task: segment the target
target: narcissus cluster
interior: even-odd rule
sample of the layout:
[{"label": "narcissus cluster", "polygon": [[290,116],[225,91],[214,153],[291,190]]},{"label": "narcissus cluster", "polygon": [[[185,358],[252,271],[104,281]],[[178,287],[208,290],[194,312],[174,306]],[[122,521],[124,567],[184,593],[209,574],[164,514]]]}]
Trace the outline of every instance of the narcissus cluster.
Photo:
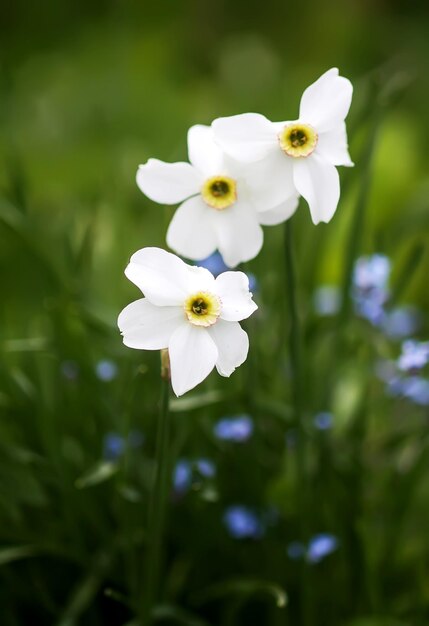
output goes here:
[{"label": "narcissus cluster", "polygon": [[[303,92],[297,121],[272,122],[256,112],[216,119],[210,126],[195,125],[188,132],[188,162],[168,163],[152,158],[138,168],[137,183],[142,192],[152,200],[161,204],[179,204],[167,231],[167,244],[175,253],[194,261],[201,261],[218,250],[227,266],[233,268],[257,256],[263,245],[263,226],[277,225],[290,218],[297,209],[300,195],[307,201],[313,223],[329,222],[335,213],[341,193],[337,165],[353,166],[348,151],[345,121],[352,99],[352,84],[334,68],[328,71]],[[238,323],[256,310],[246,275],[241,272],[225,272],[216,278],[206,269],[188,265],[172,254],[156,248],[146,248],[133,255],[125,273],[141,290],[145,297],[127,306],[119,316],[118,324],[127,346],[138,349],[168,349],[171,365],[171,382],[176,395],[181,395],[203,381],[214,368],[223,376],[229,376],[247,357],[249,339]]]}]

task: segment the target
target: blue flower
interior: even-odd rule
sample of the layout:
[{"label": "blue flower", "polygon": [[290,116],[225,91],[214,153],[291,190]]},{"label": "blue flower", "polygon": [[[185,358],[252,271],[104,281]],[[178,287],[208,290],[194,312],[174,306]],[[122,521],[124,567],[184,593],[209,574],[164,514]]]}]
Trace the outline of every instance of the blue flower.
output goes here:
[{"label": "blue flower", "polygon": [[125,442],[123,437],[118,434],[114,432],[109,432],[111,433],[106,434],[103,441],[103,457],[108,461],[114,462],[120,458],[124,452],[125,448]]},{"label": "blue flower", "polygon": [[137,430],[131,430],[128,434],[127,441],[131,448],[138,448],[142,446],[144,442],[145,438],[143,433],[141,431]]},{"label": "blue flower", "polygon": [[256,277],[253,273],[248,272],[246,275],[247,275],[249,282],[249,291],[253,292],[253,293],[257,292],[258,288],[258,281]]},{"label": "blue flower", "polygon": [[184,459],[177,460],[177,462],[175,467],[173,471],[173,487],[175,492],[179,494],[185,493],[190,487],[192,483],[192,468],[191,464],[188,460]]},{"label": "blue flower", "polygon": [[389,259],[385,255],[375,254],[371,256],[362,257],[357,260],[354,267],[353,278],[352,295],[355,305],[356,312],[376,326],[380,326],[385,320],[386,314],[384,306],[389,297],[388,282],[391,267]]},{"label": "blue flower", "polygon": [[305,546],[300,542],[296,541],[292,541],[294,542],[289,543],[287,547],[287,553],[290,559],[295,560],[301,559],[305,554],[306,550]]},{"label": "blue flower", "polygon": [[297,430],[292,428],[287,431],[285,435],[285,442],[288,449],[292,449],[296,446],[298,439],[298,435]]},{"label": "blue flower", "polygon": [[249,439],[253,432],[253,422],[251,417],[245,414],[232,417],[225,417],[217,422],[214,427],[214,434],[218,439],[237,442],[243,442]]},{"label": "blue flower", "polygon": [[79,376],[79,365],[74,361],[70,360],[66,360],[61,363],[60,369],[62,374],[64,378],[70,381],[76,381]]},{"label": "blue flower", "polygon": [[404,306],[402,307],[398,307],[387,313],[382,322],[382,329],[387,336],[396,339],[400,339],[408,337],[414,334],[419,329],[421,321],[419,313],[415,308],[408,306]]},{"label": "blue flower", "polygon": [[429,381],[421,377],[414,376],[407,378],[403,379],[402,384],[402,392],[405,397],[413,402],[418,405],[423,406],[429,406]]},{"label": "blue flower", "polygon": [[320,534],[313,537],[309,542],[306,554],[307,560],[312,563],[317,563],[333,552],[338,548],[338,541],[335,536],[328,534]]},{"label": "blue flower", "polygon": [[202,478],[210,479],[216,475],[216,466],[212,461],[206,458],[200,458],[195,460],[183,459],[178,460],[173,471],[173,488],[176,495],[183,495],[192,487],[201,487]]},{"label": "blue flower", "polygon": [[331,428],[333,424],[333,417],[332,413],[326,412],[321,412],[316,415],[313,420],[315,427],[321,430],[327,430]]},{"label": "blue flower", "polygon": [[195,460],[195,465],[200,475],[206,478],[211,478],[215,476],[216,472],[216,468],[213,462],[208,459],[203,458]]},{"label": "blue flower", "polygon": [[402,343],[402,353],[398,359],[397,364],[399,369],[406,372],[414,372],[423,368],[429,361],[429,342],[420,342],[413,340],[409,340]]},{"label": "blue flower", "polygon": [[353,278],[354,287],[362,292],[368,292],[374,290],[378,290],[385,292],[387,289],[391,268],[390,260],[387,256],[379,254],[372,254],[374,255],[361,257],[356,261],[354,269]]},{"label": "blue flower", "polygon": [[331,316],[336,314],[340,310],[341,298],[340,291],[337,286],[329,285],[322,285],[315,290],[313,297],[313,305],[316,312],[321,316]]},{"label": "blue flower", "polygon": [[96,374],[99,379],[105,382],[109,382],[115,378],[116,378],[118,371],[118,367],[113,361],[105,359],[107,360],[100,360],[96,365]]},{"label": "blue flower", "polygon": [[223,521],[230,535],[234,538],[239,539],[252,538],[257,539],[262,537],[264,533],[264,528],[259,518],[255,513],[255,512],[243,505],[234,505],[227,508],[223,517]]},{"label": "blue flower", "polygon": [[207,269],[216,277],[220,274],[226,271],[229,271],[230,269],[224,262],[222,257],[219,252],[216,251],[208,257],[198,262],[197,264],[199,267],[203,267]]}]

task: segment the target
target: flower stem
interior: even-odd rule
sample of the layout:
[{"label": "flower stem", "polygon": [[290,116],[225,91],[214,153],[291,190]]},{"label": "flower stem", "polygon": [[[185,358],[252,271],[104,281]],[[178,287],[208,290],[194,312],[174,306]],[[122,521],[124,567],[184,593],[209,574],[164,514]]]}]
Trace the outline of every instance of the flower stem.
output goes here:
[{"label": "flower stem", "polygon": [[[297,293],[296,272],[293,245],[293,229],[292,220],[285,221],[285,252],[286,290],[290,321],[289,336],[289,343],[290,366],[292,381],[292,395],[295,424],[297,435],[296,453],[297,467],[297,501],[300,526],[300,539],[303,545],[307,542],[307,502],[309,485],[307,479],[306,464],[307,445],[305,428],[303,422],[303,407],[301,349],[301,333],[297,302]],[[310,604],[308,595],[310,590],[307,562],[303,560],[301,567],[300,596],[301,618],[301,626],[308,626],[312,620],[309,614]]]},{"label": "flower stem", "polygon": [[380,117],[377,111],[369,128],[369,138],[364,153],[361,158],[361,163],[363,163],[363,169],[361,173],[361,182],[353,216],[351,221],[349,235],[347,240],[342,288],[341,308],[339,316],[340,320],[340,326],[344,327],[348,320],[351,306],[350,293],[354,264],[360,248],[365,215],[365,210],[367,205],[372,178],[372,164],[378,132]]},{"label": "flower stem", "polygon": [[168,497],[170,464],[169,459],[169,433],[170,429],[169,404],[170,382],[165,370],[165,355],[162,355],[162,389],[160,409],[160,418],[158,424],[156,447],[156,473],[149,508],[148,539],[147,546],[145,586],[142,595],[141,626],[149,626],[153,619],[152,612],[158,598],[162,560],[162,546]]}]

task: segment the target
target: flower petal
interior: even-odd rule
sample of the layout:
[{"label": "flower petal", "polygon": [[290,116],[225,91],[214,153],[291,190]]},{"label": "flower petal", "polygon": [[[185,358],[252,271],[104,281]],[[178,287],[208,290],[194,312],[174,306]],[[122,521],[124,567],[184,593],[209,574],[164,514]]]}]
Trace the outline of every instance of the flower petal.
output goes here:
[{"label": "flower petal", "polygon": [[294,166],[294,179],[297,190],[308,202],[313,223],[317,225],[320,221],[329,222],[335,212],[339,200],[340,192],[339,177],[336,168],[317,154],[313,153],[310,158],[302,159],[296,159]]},{"label": "flower petal", "polygon": [[188,294],[190,281],[189,268],[183,261],[173,254],[161,249],[153,247],[148,247],[138,251],[132,255],[130,262],[125,270],[125,274],[144,294],[154,305],[162,306],[181,305]]},{"label": "flower petal", "polygon": [[345,123],[343,122],[338,126],[326,132],[319,134],[316,152],[333,165],[353,166],[354,164],[351,160],[348,150],[347,136]]},{"label": "flower petal", "polygon": [[223,211],[217,211],[213,217],[213,225],[216,230],[219,250],[225,263],[230,267],[234,267],[257,256],[262,247],[263,241],[263,232],[257,220],[256,212],[249,203],[241,202],[236,202],[234,205]]},{"label": "flower petal", "polygon": [[351,82],[347,79],[338,75],[338,68],[332,68],[325,73],[315,82],[305,90],[301,99],[299,119],[304,123],[308,123],[315,127],[318,133],[329,130],[339,125],[346,117],[350,107],[353,89]]},{"label": "flower petal", "polygon": [[247,318],[259,307],[253,302],[251,293],[249,290],[249,280],[245,273],[238,271],[229,271],[221,274],[217,277],[215,282],[217,295],[220,297],[222,304],[220,318],[229,321],[239,321]]},{"label": "flower petal", "polygon": [[203,180],[201,175],[191,164],[183,162],[171,163],[166,163],[157,159],[149,159],[147,163],[139,166],[136,178],[137,184],[142,192],[152,200],[159,203],[166,204],[176,204],[193,195],[199,192]]},{"label": "flower petal", "polygon": [[223,171],[224,157],[223,151],[215,141],[213,130],[210,126],[200,125],[195,125],[190,128],[188,132],[188,152],[190,163],[206,176],[210,176],[218,174]]},{"label": "flower petal", "polygon": [[264,211],[277,206],[289,198],[296,195],[293,179],[293,159],[284,154],[280,148],[271,153],[262,161],[251,165],[242,173],[247,183],[249,194],[249,199],[257,211]]},{"label": "flower petal", "polygon": [[248,162],[256,161],[265,157],[273,147],[277,146],[277,139],[275,131],[271,122],[262,115],[254,113],[247,113],[238,115],[216,119],[212,124],[216,141],[226,153],[239,161]]},{"label": "flower petal", "polygon": [[166,237],[168,246],[177,253],[189,259],[198,260],[204,259],[215,251],[217,247],[217,240],[216,233],[212,225],[212,215],[214,210],[207,206],[202,200],[200,194],[185,201],[176,211],[170,223]]},{"label": "flower petal", "polygon": [[169,352],[171,368],[171,381],[174,392],[178,397],[193,388],[205,379],[211,372],[218,358],[218,350],[212,338],[205,328],[197,327],[187,323],[176,330],[171,337],[168,348]]},{"label": "flower petal", "polygon": [[281,204],[267,211],[260,212],[258,215],[258,220],[260,224],[269,226],[279,224],[287,220],[293,215],[298,207],[299,199],[296,194],[294,197],[290,198]]},{"label": "flower petal", "polygon": [[217,371],[221,376],[229,377],[234,371],[238,367],[246,360],[249,347],[249,341],[247,333],[243,330],[238,322],[228,322],[223,320],[219,320],[216,324],[209,328],[209,332],[217,347],[218,351],[218,358],[216,364]]},{"label": "flower petal", "polygon": [[123,336],[123,341],[126,346],[137,349],[155,350],[162,349],[167,347],[171,336],[180,325],[187,322],[182,308],[175,306],[157,307],[145,298],[133,302],[123,309],[118,318],[118,326]]}]

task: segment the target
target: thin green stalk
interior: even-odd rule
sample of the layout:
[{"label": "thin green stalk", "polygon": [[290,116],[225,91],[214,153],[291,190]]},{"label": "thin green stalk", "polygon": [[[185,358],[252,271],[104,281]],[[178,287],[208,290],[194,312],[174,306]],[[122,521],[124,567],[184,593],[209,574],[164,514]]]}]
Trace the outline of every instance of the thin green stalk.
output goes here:
[{"label": "thin green stalk", "polygon": [[360,248],[365,216],[365,212],[368,200],[372,178],[372,165],[379,125],[380,116],[379,112],[376,112],[369,130],[369,138],[360,160],[363,165],[362,169],[360,186],[348,237],[346,246],[344,270],[342,285],[342,294],[340,316],[340,326],[342,327],[347,323],[350,313],[351,306],[350,295],[354,264]]},{"label": "thin green stalk", "polygon": [[[307,502],[309,486],[306,473],[306,459],[307,449],[306,434],[303,422],[303,400],[302,377],[301,348],[301,333],[297,302],[297,293],[296,272],[293,247],[293,232],[292,219],[285,222],[285,259],[287,303],[290,317],[289,342],[290,367],[292,382],[292,392],[294,419],[298,436],[296,452],[297,464],[297,500],[299,509],[300,525],[300,538],[303,544],[307,541]],[[301,621],[302,626],[308,626],[311,622],[310,610],[311,606],[309,595],[310,590],[308,565],[304,559],[301,568],[300,595]]]},{"label": "thin green stalk", "polygon": [[149,510],[148,539],[146,562],[146,569],[145,583],[142,593],[142,603],[141,626],[148,626],[152,621],[152,612],[158,598],[162,560],[162,545],[166,515],[166,510],[168,498],[170,466],[169,459],[169,433],[170,429],[169,408],[169,392],[170,384],[168,376],[162,376],[162,389],[160,415],[158,426],[156,446],[156,473]]}]

